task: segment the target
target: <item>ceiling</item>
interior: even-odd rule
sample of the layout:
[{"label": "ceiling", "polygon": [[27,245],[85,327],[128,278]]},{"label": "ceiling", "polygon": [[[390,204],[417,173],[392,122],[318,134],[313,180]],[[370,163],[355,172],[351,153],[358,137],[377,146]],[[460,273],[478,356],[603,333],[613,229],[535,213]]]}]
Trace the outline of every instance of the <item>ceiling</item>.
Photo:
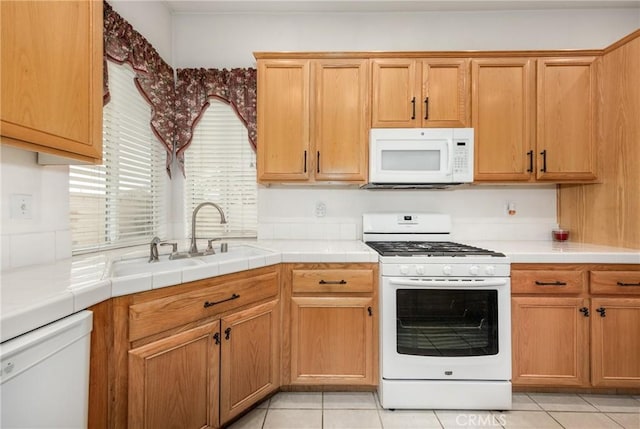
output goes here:
[{"label": "ceiling", "polygon": [[640,9],[640,1],[599,1],[595,0],[579,1],[523,1],[503,0],[499,1],[419,0],[302,0],[295,1],[269,0],[204,0],[200,1],[184,0],[165,0],[166,4],[173,13],[277,13],[316,12],[416,12],[443,11],[480,11],[513,10],[568,9],[627,8],[635,8]]}]

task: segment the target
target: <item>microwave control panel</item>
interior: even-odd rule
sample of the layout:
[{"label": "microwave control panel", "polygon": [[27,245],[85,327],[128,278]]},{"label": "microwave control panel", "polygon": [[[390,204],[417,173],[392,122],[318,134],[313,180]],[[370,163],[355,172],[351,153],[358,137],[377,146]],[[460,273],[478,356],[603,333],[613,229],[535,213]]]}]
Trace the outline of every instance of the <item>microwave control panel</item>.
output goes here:
[{"label": "microwave control panel", "polygon": [[469,159],[469,155],[468,151],[467,142],[463,141],[456,141],[455,143],[453,165],[453,170],[454,174],[463,174],[469,171],[469,165],[468,167]]}]

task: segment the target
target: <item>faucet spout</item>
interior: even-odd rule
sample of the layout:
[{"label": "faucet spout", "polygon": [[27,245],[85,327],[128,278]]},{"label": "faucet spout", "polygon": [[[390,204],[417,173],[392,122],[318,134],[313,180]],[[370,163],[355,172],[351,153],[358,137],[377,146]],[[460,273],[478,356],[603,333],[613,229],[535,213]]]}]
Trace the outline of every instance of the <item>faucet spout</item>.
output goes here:
[{"label": "faucet spout", "polygon": [[196,222],[197,214],[202,207],[207,206],[211,206],[217,209],[220,215],[221,220],[219,224],[226,224],[227,222],[226,217],[221,207],[215,203],[209,202],[204,202],[195,207],[192,216],[192,223],[191,240],[189,254],[196,254],[198,251],[196,243]]},{"label": "faucet spout", "polygon": [[150,245],[150,255],[149,262],[155,262],[159,261],[158,247],[157,247],[160,242],[161,242],[160,238],[156,236],[151,240]]}]

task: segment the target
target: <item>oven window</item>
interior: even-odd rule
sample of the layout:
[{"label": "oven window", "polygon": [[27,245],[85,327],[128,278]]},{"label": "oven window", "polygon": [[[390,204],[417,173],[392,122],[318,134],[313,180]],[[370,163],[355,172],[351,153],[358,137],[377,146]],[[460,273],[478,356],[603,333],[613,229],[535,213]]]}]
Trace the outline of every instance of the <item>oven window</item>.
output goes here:
[{"label": "oven window", "polygon": [[498,353],[498,298],[496,290],[468,290],[424,289],[400,289],[396,291],[397,349],[398,354],[426,356],[475,356],[494,355]]}]

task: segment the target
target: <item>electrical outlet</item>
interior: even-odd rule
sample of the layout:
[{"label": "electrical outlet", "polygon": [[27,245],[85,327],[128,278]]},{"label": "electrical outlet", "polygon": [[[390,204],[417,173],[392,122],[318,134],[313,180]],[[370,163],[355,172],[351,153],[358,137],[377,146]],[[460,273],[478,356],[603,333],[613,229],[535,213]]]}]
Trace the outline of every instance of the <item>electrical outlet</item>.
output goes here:
[{"label": "electrical outlet", "polygon": [[315,212],[316,217],[322,217],[326,216],[326,207],[325,203],[320,201],[316,203]]},{"label": "electrical outlet", "polygon": [[32,195],[26,194],[11,194],[11,219],[32,219]]}]

